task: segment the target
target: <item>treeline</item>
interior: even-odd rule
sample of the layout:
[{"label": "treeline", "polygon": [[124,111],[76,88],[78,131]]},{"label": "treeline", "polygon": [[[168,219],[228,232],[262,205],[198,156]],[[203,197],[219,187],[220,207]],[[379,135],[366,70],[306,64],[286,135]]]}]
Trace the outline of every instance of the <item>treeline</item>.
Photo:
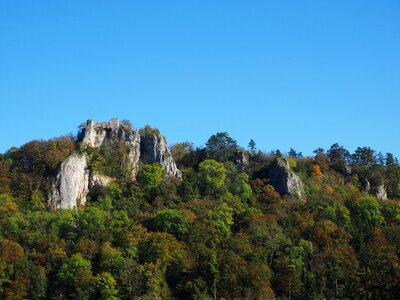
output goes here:
[{"label": "treeline", "polygon": [[[90,151],[90,167],[116,179],[88,201],[85,207],[74,210],[55,211],[46,207],[46,199],[51,182],[64,159],[80,148],[75,139],[67,137],[45,141],[34,141],[0,155],[0,298],[9,299],[396,299],[400,293],[400,168],[398,160],[390,153],[383,155],[365,147],[359,148],[352,154],[337,143],[327,150],[317,149],[314,157],[304,157],[292,149],[285,155],[278,150],[267,154],[257,150],[255,141],[251,141],[247,150],[242,148],[226,133],[217,133],[208,140],[204,148],[196,148],[190,143],[175,144],[171,151],[183,175],[182,180],[164,175],[160,165],[142,165],[135,183],[130,181],[123,164],[125,153],[122,144],[106,144],[101,149]],[[268,167],[280,156],[286,157],[292,170],[298,174],[304,183],[304,197],[294,199],[278,193],[268,181]],[[378,201],[374,194],[381,186],[386,190],[389,200]]]}]

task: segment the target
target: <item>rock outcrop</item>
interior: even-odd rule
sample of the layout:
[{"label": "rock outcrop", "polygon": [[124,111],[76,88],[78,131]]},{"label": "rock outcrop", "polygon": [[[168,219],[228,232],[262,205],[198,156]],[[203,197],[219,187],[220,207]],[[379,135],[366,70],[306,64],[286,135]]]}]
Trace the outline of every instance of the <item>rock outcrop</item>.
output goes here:
[{"label": "rock outcrop", "polygon": [[85,205],[86,197],[100,194],[105,186],[114,180],[113,178],[91,171],[88,166],[88,151],[87,147],[99,148],[105,143],[125,143],[127,150],[127,158],[126,164],[131,173],[131,179],[135,181],[139,166],[139,159],[146,164],[150,164],[159,163],[165,171],[166,175],[181,178],[181,173],[174,161],[165,139],[161,134],[157,133],[151,134],[141,137],[138,130],[132,130],[130,127],[119,124],[119,119],[111,119],[109,122],[99,123],[89,120],[85,124],[81,125],[81,130],[78,136],[78,140],[81,144],[81,151],[84,154],[73,154],[64,161],[58,174],[53,183],[48,202],[51,207],[62,209],[74,208]]},{"label": "rock outcrop", "polygon": [[237,169],[241,171],[241,170],[245,169],[248,165],[249,164],[249,160],[246,154],[242,151],[235,153],[233,157],[235,165],[236,165]]},{"label": "rock outcrop", "polygon": [[269,184],[271,184],[275,189],[278,192],[282,195],[287,195],[297,197],[301,197],[304,192],[303,184],[301,180],[290,168],[289,162],[284,158],[277,158],[270,167],[268,173],[268,178]]},{"label": "rock outcrop", "polygon": [[387,196],[387,192],[384,186],[382,185],[378,187],[376,191],[376,196],[378,199],[379,200],[383,201],[388,199]]},{"label": "rock outcrop", "polygon": [[361,178],[360,181],[362,189],[363,192],[368,193],[370,192],[371,188],[370,182],[365,178]]},{"label": "rock outcrop", "polygon": [[160,134],[151,134],[141,138],[141,157],[142,161],[146,164],[150,164],[159,163],[165,171],[167,176],[174,176],[180,178],[182,176],[181,172],[177,167],[170,151],[167,145],[165,138]]},{"label": "rock outcrop", "polygon": [[93,196],[93,195],[97,197],[99,195],[103,194],[104,192],[104,188],[110,183],[114,181],[114,179],[108,176],[100,174],[96,172],[92,172],[90,173],[89,182],[89,187],[90,195]]},{"label": "rock outcrop", "polygon": [[62,163],[61,168],[53,184],[49,198],[49,205],[55,208],[64,209],[75,208],[85,204],[87,195],[89,191],[89,172],[87,168],[87,156],[84,154],[72,154]]},{"label": "rock outcrop", "polygon": [[101,123],[97,123],[92,120],[88,120],[82,127],[82,131],[79,135],[82,146],[88,146],[96,148],[101,147],[104,142],[124,142],[129,150],[128,155],[128,166],[131,171],[131,178],[134,180],[139,169],[140,147],[140,135],[138,130],[132,130],[123,125],[119,125],[119,119],[115,118],[107,122]]}]

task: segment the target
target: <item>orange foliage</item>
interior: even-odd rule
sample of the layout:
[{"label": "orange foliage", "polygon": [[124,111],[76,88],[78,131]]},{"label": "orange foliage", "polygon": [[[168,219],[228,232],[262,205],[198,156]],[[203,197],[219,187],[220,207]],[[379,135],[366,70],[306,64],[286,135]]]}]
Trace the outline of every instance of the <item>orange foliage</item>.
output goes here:
[{"label": "orange foliage", "polygon": [[314,164],[313,168],[312,169],[312,176],[318,178],[322,177],[323,175],[322,170],[321,172],[321,168],[318,164]]},{"label": "orange foliage", "polygon": [[4,240],[0,245],[0,257],[5,261],[8,263],[11,263],[16,259],[24,254],[24,250],[20,244],[14,241]]}]

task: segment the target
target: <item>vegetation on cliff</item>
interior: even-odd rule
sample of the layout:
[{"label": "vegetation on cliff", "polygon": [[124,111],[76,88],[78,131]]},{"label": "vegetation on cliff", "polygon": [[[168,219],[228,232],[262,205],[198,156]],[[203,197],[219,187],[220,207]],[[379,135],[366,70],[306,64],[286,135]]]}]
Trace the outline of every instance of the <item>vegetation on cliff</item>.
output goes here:
[{"label": "vegetation on cliff", "polygon": [[[114,177],[113,181],[95,194],[89,194],[85,207],[69,210],[53,210],[46,205],[52,181],[64,160],[72,153],[79,151],[79,143],[72,136],[45,141],[33,141],[0,155],[0,298],[13,299],[275,299],[395,299],[400,293],[400,164],[392,154],[382,155],[367,147],[360,147],[353,154],[336,143],[329,150],[317,149],[313,157],[306,157],[292,149],[285,155],[279,150],[267,154],[257,150],[255,140],[250,141],[248,151],[239,147],[229,133],[218,133],[210,137],[204,148],[196,148],[188,142],[171,146],[171,152],[182,174],[182,179],[164,175],[160,164],[141,165],[136,181],[132,181],[123,164],[126,149],[118,143],[107,143],[100,149],[91,149],[89,168]],[[288,173],[302,181],[302,194],[296,197],[279,193],[269,180],[277,160],[284,163]],[[379,201],[375,194],[384,187],[389,200]],[[148,127],[140,131],[143,135],[153,134],[154,130]]]}]

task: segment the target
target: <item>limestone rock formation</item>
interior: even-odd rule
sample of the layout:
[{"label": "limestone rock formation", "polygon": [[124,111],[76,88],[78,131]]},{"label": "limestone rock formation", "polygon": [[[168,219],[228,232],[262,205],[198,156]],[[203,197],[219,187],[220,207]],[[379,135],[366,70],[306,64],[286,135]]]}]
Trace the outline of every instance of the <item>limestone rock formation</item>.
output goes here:
[{"label": "limestone rock formation", "polygon": [[91,172],[90,176],[89,185],[89,189],[92,189],[98,187],[105,187],[107,184],[111,183],[114,179],[108,176],[100,174],[95,172]]},{"label": "limestone rock formation", "polygon": [[363,192],[368,193],[370,192],[371,188],[370,182],[365,178],[361,178],[360,181],[362,189]]},{"label": "limestone rock formation", "polygon": [[275,189],[278,192],[282,195],[286,195],[300,197],[304,194],[303,184],[301,180],[290,168],[289,162],[284,158],[277,158],[269,168],[268,177],[269,182]]},{"label": "limestone rock formation", "polygon": [[84,154],[71,154],[63,163],[54,183],[53,183],[49,199],[49,203],[52,207],[62,209],[76,208],[77,207],[85,204],[88,191],[89,179],[89,172],[87,169],[87,156]]},{"label": "limestone rock formation", "polygon": [[387,193],[385,187],[382,185],[378,187],[376,191],[376,196],[378,199],[379,200],[383,201],[388,199],[387,197]]},{"label": "limestone rock formation", "polygon": [[160,134],[151,134],[141,138],[141,157],[142,161],[146,164],[150,164],[159,163],[165,171],[167,176],[174,176],[180,178],[182,176],[181,172],[177,167],[170,151],[167,145],[165,138]]},{"label": "limestone rock formation", "polygon": [[89,120],[85,124],[81,125],[81,130],[78,136],[78,140],[81,144],[81,150],[84,154],[73,154],[64,161],[58,174],[53,183],[48,202],[51,207],[63,209],[74,208],[85,205],[87,195],[93,196],[100,194],[104,187],[114,180],[112,178],[89,170],[88,163],[87,147],[100,148],[105,142],[116,143],[124,142],[128,152],[126,164],[131,173],[131,179],[135,181],[139,166],[139,159],[148,164],[159,163],[165,171],[166,175],[181,178],[181,173],[174,161],[165,139],[161,134],[156,133],[141,137],[138,130],[133,130],[129,127],[124,125],[120,125],[118,119],[111,119],[109,122],[99,123]]},{"label": "limestone rock formation", "polygon": [[96,172],[91,172],[89,178],[89,194],[91,197],[94,196],[96,197],[103,194],[105,190],[104,188],[110,183],[114,181],[114,178],[104,175],[100,174]]},{"label": "limestone rock formation", "polygon": [[91,147],[98,148],[106,141],[111,142],[119,142],[124,141],[129,150],[128,159],[129,168],[131,171],[131,178],[134,180],[137,174],[139,168],[140,148],[140,133],[136,130],[132,130],[123,125],[120,125],[118,118],[113,118],[109,122],[97,123],[92,120],[88,120],[82,127],[80,135],[81,144],[84,146],[86,145]]}]

